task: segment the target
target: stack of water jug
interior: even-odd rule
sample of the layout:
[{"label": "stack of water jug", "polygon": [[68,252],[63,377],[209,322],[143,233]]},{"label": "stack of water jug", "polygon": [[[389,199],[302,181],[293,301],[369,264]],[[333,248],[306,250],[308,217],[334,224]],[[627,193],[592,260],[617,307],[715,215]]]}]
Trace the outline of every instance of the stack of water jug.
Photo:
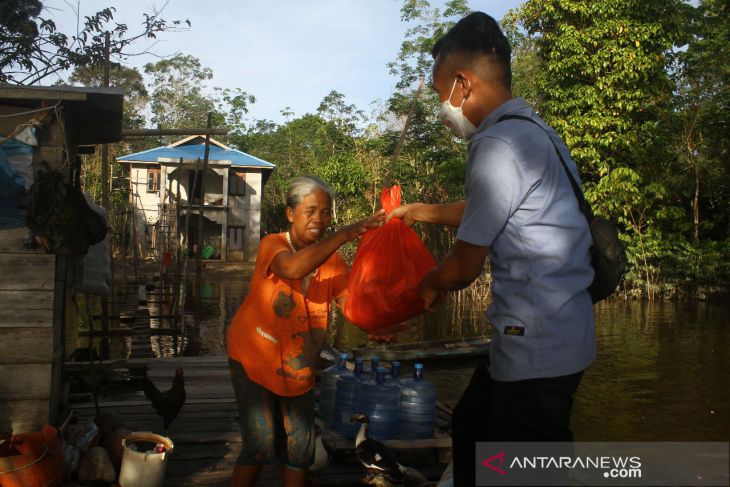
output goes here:
[{"label": "stack of water jug", "polygon": [[379,358],[371,357],[369,369],[366,370],[363,358],[356,358],[354,370],[350,372],[346,367],[348,353],[341,353],[338,363],[322,371],[320,387],[320,419],[347,438],[354,438],[361,424],[351,422],[351,416],[355,413],[365,413],[369,419],[369,436],[378,440],[399,438],[406,439],[432,438],[435,415],[436,391],[432,383],[424,379],[423,364],[415,363],[412,378],[400,379],[400,362],[392,362],[389,371],[379,365]]}]

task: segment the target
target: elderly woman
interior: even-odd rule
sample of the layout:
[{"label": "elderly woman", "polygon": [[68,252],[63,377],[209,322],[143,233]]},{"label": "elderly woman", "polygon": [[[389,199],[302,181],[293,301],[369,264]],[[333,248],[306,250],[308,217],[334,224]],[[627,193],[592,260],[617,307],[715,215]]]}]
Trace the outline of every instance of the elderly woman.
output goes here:
[{"label": "elderly woman", "polygon": [[288,232],[268,235],[261,240],[255,267],[248,294],[234,317],[228,330],[227,339],[230,370],[239,410],[242,444],[231,483],[235,487],[254,485],[263,464],[279,459],[283,465],[282,482],[285,486],[304,486],[308,468],[314,460],[314,406],[313,389],[316,364],[324,339],[333,300],[341,307],[347,296],[348,268],[337,251],[342,245],[355,239],[369,228],[382,225],[384,218],[382,210],[361,221],[345,227],[325,236],[331,218],[333,194],[328,185],[314,177],[299,177],[292,181],[287,192],[286,215],[290,225]]}]

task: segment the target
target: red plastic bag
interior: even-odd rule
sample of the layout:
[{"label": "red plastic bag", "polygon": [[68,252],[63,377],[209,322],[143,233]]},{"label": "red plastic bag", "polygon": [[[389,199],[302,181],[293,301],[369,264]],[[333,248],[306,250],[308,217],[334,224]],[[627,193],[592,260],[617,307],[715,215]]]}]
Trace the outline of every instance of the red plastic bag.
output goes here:
[{"label": "red plastic bag", "polygon": [[[372,332],[384,327],[405,321],[421,313],[424,308],[424,304],[418,293],[418,285],[425,274],[436,265],[429,251],[414,230],[409,227],[399,218],[394,218],[380,228],[370,230],[361,237],[348,283],[348,297],[343,311],[345,316],[350,322],[367,331]],[[384,187],[381,197],[382,206],[388,214],[401,204],[401,189],[396,185],[389,190]]]}]

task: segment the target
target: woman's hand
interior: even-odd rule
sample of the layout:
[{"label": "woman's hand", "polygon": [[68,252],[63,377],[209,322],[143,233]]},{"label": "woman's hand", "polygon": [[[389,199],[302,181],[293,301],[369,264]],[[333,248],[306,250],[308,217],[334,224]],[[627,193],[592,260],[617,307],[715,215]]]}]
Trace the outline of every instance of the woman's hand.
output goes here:
[{"label": "woman's hand", "polygon": [[405,224],[410,227],[418,221],[416,218],[417,207],[421,204],[418,203],[413,203],[411,204],[401,205],[390,212],[386,217],[386,221],[389,221],[393,218],[398,218],[402,219]]},{"label": "woman's hand", "polygon": [[376,228],[382,226],[385,221],[385,212],[381,209],[364,219],[342,228],[335,233],[341,234],[345,239],[345,242],[350,242],[366,232],[369,228]]}]

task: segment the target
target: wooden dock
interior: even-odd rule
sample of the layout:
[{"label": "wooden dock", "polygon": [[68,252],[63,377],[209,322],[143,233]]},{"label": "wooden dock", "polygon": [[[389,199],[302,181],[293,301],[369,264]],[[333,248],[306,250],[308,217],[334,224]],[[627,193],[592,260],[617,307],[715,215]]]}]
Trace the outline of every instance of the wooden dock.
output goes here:
[{"label": "wooden dock", "polygon": [[381,344],[356,347],[351,350],[354,356],[368,360],[374,356],[386,361],[423,361],[475,357],[482,357],[488,355],[488,347],[490,339],[486,337],[472,337],[470,338],[452,338],[400,344]]},{"label": "wooden dock", "polygon": [[[187,400],[180,413],[171,425],[168,435],[174,443],[174,449],[168,463],[165,487],[194,485],[216,487],[228,486],[233,467],[240,448],[240,439],[235,400],[229,376],[227,356],[205,356],[156,359],[143,358],[112,362],[107,366],[121,371],[147,368],[149,378],[162,390],[170,388],[176,367],[183,367]],[[127,427],[135,431],[162,432],[162,421],[141,391],[129,390],[117,393],[108,388],[100,401],[100,409],[114,411]],[[450,438],[443,434],[437,438],[415,442],[394,441],[389,443],[407,464],[415,468],[431,481],[437,480],[450,458]],[[335,450],[332,463],[322,470],[311,475],[311,485],[334,486],[360,486],[366,471],[354,461],[354,442],[326,434],[326,444]],[[83,421],[91,421],[95,414],[93,399],[81,397],[71,404],[76,416]],[[281,486],[280,467],[273,465],[265,467],[257,485],[262,486]]]},{"label": "wooden dock", "polygon": [[[140,379],[146,370],[148,376],[162,392],[170,388],[176,368],[182,367],[185,379],[186,402],[178,416],[172,423],[167,435],[175,444],[167,464],[165,486],[195,486],[218,487],[228,486],[235,462],[240,450],[240,432],[237,418],[238,412],[230,379],[227,356],[177,357],[155,358],[150,347],[150,335],[160,330],[151,330],[148,297],[156,289],[152,278],[148,278],[145,283],[128,283],[119,313],[119,327],[103,333],[132,335],[131,358],[104,362],[101,366],[108,383],[98,398],[100,409],[114,412],[131,431],[163,434],[163,422],[143,394]],[[353,442],[324,427],[322,439],[331,455],[331,465],[310,474],[310,486],[360,486],[366,470],[356,461]],[[437,481],[451,458],[451,437],[442,430],[431,439],[414,441],[392,440],[383,442],[396,452],[402,464],[415,468],[430,481]],[[71,394],[69,405],[75,417],[84,422],[92,421],[96,413],[93,397],[89,394]],[[270,465],[263,469],[257,486],[272,487],[281,485],[280,465]],[[82,375],[87,363],[66,362],[66,378]],[[450,424],[450,410],[439,404],[437,423],[444,431]]]}]

